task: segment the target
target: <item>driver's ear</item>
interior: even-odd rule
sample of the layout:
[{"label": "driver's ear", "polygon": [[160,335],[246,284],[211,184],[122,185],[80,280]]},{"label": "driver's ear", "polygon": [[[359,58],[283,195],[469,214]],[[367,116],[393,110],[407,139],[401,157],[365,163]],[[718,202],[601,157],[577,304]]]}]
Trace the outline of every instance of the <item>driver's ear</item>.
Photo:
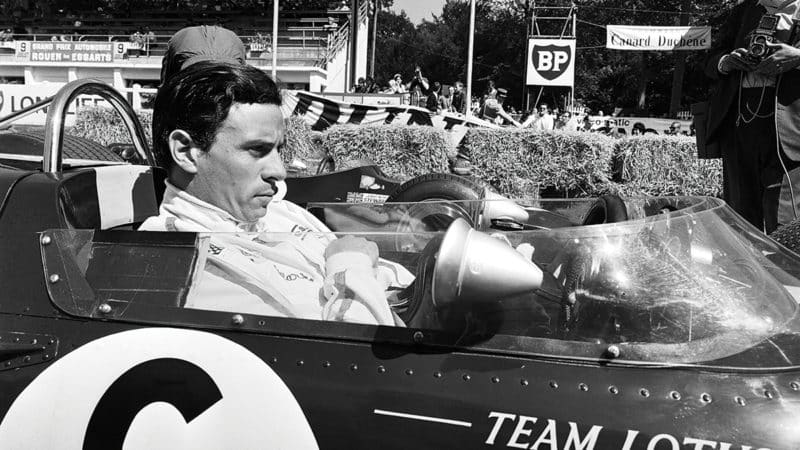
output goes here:
[{"label": "driver's ear", "polygon": [[197,174],[197,157],[200,150],[192,138],[190,134],[185,131],[180,129],[176,129],[171,132],[168,137],[168,143],[171,155],[176,164],[185,172],[192,174]]}]

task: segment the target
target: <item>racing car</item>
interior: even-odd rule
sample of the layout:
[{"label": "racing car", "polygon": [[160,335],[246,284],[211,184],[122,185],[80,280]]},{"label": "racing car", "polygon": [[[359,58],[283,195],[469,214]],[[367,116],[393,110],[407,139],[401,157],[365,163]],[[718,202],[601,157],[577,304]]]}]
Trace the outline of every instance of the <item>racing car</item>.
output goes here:
[{"label": "racing car", "polygon": [[[209,448],[513,448],[552,449],[792,449],[800,447],[800,318],[800,257],[753,228],[720,200],[711,198],[599,199],[517,201],[511,209],[504,198],[367,203],[308,201],[307,208],[340,235],[359,235],[376,243],[382,257],[400,263],[417,276],[391,305],[407,326],[382,326],[278,317],[184,307],[202,268],[201,255],[209,234],[135,231],[136,223],[157,212],[161,179],[133,111],[115,91],[101,84],[83,80],[69,85],[50,102],[40,155],[16,153],[14,148],[0,147],[0,282],[0,448]],[[64,113],[76,95],[100,95],[119,110],[131,132],[140,163],[67,157],[67,145],[85,145],[64,135]]]}]

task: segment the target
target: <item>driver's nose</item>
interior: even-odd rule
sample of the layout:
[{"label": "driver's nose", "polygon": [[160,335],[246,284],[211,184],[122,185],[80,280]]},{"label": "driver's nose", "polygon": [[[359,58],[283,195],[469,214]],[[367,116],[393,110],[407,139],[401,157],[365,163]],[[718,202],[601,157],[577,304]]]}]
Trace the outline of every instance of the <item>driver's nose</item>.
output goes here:
[{"label": "driver's nose", "polygon": [[279,151],[272,151],[265,159],[261,172],[261,178],[265,181],[281,181],[285,179],[287,174]]}]

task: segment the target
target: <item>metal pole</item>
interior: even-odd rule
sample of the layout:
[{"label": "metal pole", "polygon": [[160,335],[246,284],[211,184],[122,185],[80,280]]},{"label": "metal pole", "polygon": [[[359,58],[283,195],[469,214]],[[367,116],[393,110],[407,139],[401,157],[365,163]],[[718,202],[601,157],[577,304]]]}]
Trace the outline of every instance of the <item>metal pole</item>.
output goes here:
[{"label": "metal pole", "polygon": [[347,88],[350,88],[355,84],[357,75],[358,47],[358,39],[360,20],[360,0],[351,0],[351,33],[350,37],[351,41],[351,60],[349,69],[350,77],[350,83]]},{"label": "metal pole", "polygon": [[470,118],[472,114],[472,84],[473,62],[474,39],[475,25],[475,20],[476,0],[470,0],[470,16],[469,39],[468,50],[467,73],[467,81],[466,79],[467,86],[465,103],[466,107],[465,115]]},{"label": "metal pole", "polygon": [[380,0],[374,0],[373,18],[372,41],[371,58],[369,76],[374,79],[375,67],[375,58],[377,42],[377,25]]},{"label": "metal pole", "polygon": [[279,0],[274,0],[273,17],[273,22],[272,57],[272,76],[273,80],[277,82],[277,59],[278,37],[278,24],[279,4]]},{"label": "metal pole", "polygon": [[528,69],[530,54],[529,42],[531,33],[530,24],[528,21],[529,10],[529,6],[526,1],[524,13],[524,19],[526,23],[525,46],[526,51],[523,60],[524,68],[522,84],[522,91],[523,95],[521,104],[521,108],[523,113],[527,112],[528,96],[527,80],[528,74]]}]

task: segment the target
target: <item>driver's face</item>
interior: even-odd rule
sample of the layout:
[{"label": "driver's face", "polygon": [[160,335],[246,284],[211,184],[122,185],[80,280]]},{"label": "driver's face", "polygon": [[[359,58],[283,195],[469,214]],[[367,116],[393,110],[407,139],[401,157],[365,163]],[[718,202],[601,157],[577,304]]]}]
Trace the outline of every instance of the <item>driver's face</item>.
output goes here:
[{"label": "driver's face", "polygon": [[214,140],[207,152],[201,152],[197,162],[197,172],[192,182],[193,194],[203,200],[226,211],[239,220],[252,223],[266,215],[268,205],[277,191],[275,182],[285,179],[286,173],[280,154],[285,144],[285,123],[279,106],[270,104],[245,104],[235,103],[230,109],[227,117],[220,127]]}]

